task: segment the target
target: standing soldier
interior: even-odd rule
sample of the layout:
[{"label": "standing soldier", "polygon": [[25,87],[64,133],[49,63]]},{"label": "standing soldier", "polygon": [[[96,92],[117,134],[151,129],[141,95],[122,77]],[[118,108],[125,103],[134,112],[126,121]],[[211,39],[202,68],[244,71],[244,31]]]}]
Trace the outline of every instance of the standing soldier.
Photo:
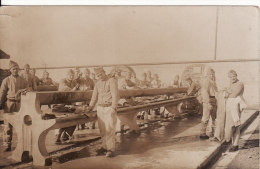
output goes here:
[{"label": "standing soldier", "polygon": [[244,89],[244,84],[237,79],[237,75],[236,71],[232,70],[228,71],[228,76],[230,80],[230,84],[229,88],[226,91],[226,99],[227,97],[226,106],[226,112],[225,133],[225,138],[228,143],[232,138],[232,146],[229,150],[230,152],[237,151],[239,147],[238,146],[240,135],[240,130],[241,120],[240,122],[241,113],[242,109],[246,107],[246,105],[243,97]]},{"label": "standing soldier", "polygon": [[[11,75],[5,78],[2,83],[0,90],[0,109],[4,109],[4,113],[7,113],[18,112],[20,108],[20,97],[21,93],[25,94],[26,90],[27,84],[25,80],[19,76],[18,71],[19,73],[19,67],[17,63],[13,61],[9,61],[9,67],[11,74]],[[13,128],[11,124],[5,122],[4,127],[3,137],[5,144],[8,147],[4,150],[6,151],[11,151],[11,146],[13,131],[12,127]]]},{"label": "standing soldier", "polygon": [[36,70],[37,69],[33,68],[32,67],[31,74],[36,85],[37,86],[41,85],[40,84],[40,80],[36,75]]},{"label": "standing soldier", "polygon": [[209,69],[208,68],[206,77],[203,80],[202,78],[201,89],[201,93],[203,108],[203,114],[201,122],[201,131],[200,138],[202,139],[206,139],[210,138],[206,135],[206,129],[210,118],[211,116],[212,122],[212,127],[211,125],[212,130],[212,134],[214,135],[214,131],[216,115],[217,106],[216,105],[216,100],[215,95],[217,91],[217,88],[215,78],[215,73],[213,69]]},{"label": "standing soldier", "polygon": [[94,69],[95,73],[98,78],[98,80],[95,86],[89,107],[86,111],[87,112],[94,108],[95,104],[97,104],[97,109],[98,125],[99,127],[102,140],[102,148],[98,150],[97,151],[98,154],[106,153],[106,157],[112,157],[115,150],[115,135],[117,119],[117,114],[116,109],[117,111],[118,97],[119,99],[118,85],[116,79],[113,77],[108,77],[102,67],[99,67]]},{"label": "standing soldier", "polygon": [[37,88],[36,82],[35,82],[33,77],[30,73],[30,68],[29,64],[25,64],[24,67],[24,71],[21,75],[21,77],[25,79],[27,82],[27,88],[33,91],[34,90],[38,89]]}]

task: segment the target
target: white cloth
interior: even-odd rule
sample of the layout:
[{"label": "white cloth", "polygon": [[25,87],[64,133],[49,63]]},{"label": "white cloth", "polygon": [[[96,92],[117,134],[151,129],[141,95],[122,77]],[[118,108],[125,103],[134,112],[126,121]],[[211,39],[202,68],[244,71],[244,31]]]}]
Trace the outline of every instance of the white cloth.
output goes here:
[{"label": "white cloth", "polygon": [[228,98],[226,102],[226,111],[231,113],[231,116],[235,125],[236,126],[240,125],[241,121],[240,123],[240,111],[241,113],[243,109],[247,107],[246,103],[245,103],[244,99],[239,96],[235,98]]},{"label": "white cloth", "polygon": [[215,131],[214,136],[215,137],[220,141],[222,141],[224,139],[225,135],[225,128],[226,112],[226,105],[225,107],[226,101],[225,97],[226,93],[224,91],[220,91],[216,93],[217,105],[217,112],[216,127]]},{"label": "white cloth", "polygon": [[108,150],[115,151],[115,134],[116,130],[117,118],[116,112],[113,108],[109,107],[105,107],[97,106],[97,110],[98,124],[102,141],[102,147]]}]

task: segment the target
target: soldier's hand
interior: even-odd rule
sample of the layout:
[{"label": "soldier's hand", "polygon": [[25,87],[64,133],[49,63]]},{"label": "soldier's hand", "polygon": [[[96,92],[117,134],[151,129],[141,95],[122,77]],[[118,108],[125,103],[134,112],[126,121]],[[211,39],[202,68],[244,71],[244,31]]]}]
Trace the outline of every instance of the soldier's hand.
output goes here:
[{"label": "soldier's hand", "polygon": [[27,89],[22,89],[21,93],[22,95],[26,95],[27,91]]}]

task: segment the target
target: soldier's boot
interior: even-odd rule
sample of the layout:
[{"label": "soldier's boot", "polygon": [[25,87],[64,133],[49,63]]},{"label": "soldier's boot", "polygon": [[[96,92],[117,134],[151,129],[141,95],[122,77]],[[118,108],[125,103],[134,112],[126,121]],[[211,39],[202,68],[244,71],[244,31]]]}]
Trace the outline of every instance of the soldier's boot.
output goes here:
[{"label": "soldier's boot", "polygon": [[209,139],[209,135],[208,137],[206,134],[207,123],[203,122],[201,122],[201,126],[200,139]]}]

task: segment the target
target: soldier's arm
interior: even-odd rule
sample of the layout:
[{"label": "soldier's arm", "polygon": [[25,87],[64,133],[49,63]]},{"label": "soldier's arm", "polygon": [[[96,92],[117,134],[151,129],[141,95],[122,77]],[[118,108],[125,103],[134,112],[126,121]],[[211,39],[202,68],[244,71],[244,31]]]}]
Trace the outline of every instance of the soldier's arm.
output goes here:
[{"label": "soldier's arm", "polygon": [[115,79],[112,78],[108,81],[110,81],[110,89],[112,97],[112,105],[111,107],[116,110],[117,109],[118,99],[119,99],[118,96],[119,96],[118,89],[118,84],[117,84]]},{"label": "soldier's arm", "polygon": [[97,85],[95,85],[94,90],[92,94],[91,100],[89,106],[90,111],[95,105],[98,99],[98,94]]},{"label": "soldier's arm", "polygon": [[207,82],[203,82],[201,89],[201,95],[203,104],[204,103],[209,103],[210,99],[208,91],[208,83]]},{"label": "soldier's arm", "polygon": [[8,84],[7,79],[4,79],[1,85],[0,92],[0,109],[2,109],[6,100],[8,89]]}]

